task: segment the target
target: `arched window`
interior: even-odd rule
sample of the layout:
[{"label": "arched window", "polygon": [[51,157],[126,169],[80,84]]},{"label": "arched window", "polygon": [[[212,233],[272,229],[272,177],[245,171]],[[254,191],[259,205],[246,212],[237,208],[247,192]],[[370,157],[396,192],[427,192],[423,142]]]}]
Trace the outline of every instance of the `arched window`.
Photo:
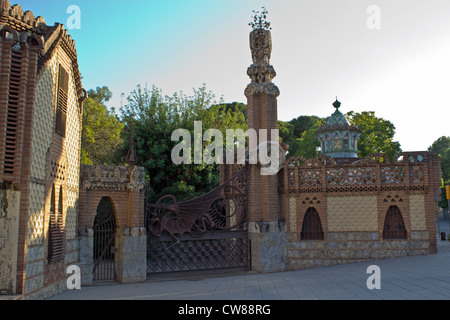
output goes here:
[{"label": "arched window", "polygon": [[391,206],[388,210],[386,216],[384,224],[383,235],[383,239],[407,239],[407,233],[402,215],[398,207],[396,206]]},{"label": "arched window", "polygon": [[47,259],[48,263],[56,262],[62,260],[64,257],[65,246],[64,243],[63,216],[63,190],[60,186],[59,196],[58,207],[56,203],[55,186],[53,185],[51,193],[50,212],[49,222]]},{"label": "arched window", "polygon": [[354,134],[351,138],[350,145],[350,149],[355,150],[356,150],[356,137]]},{"label": "arched window", "polygon": [[336,151],[340,151],[342,149],[340,136],[337,133],[334,137],[334,150]]},{"label": "arched window", "polygon": [[346,133],[343,138],[343,149],[345,150],[349,150],[350,148],[350,140],[349,135],[350,134]]},{"label": "arched window", "polygon": [[326,135],[326,143],[325,148],[326,146],[326,152],[329,152],[333,150],[332,140],[330,136],[328,135]]},{"label": "arched window", "polygon": [[324,240],[324,235],[319,215],[315,208],[309,208],[306,213],[303,220],[301,236],[301,240]]}]

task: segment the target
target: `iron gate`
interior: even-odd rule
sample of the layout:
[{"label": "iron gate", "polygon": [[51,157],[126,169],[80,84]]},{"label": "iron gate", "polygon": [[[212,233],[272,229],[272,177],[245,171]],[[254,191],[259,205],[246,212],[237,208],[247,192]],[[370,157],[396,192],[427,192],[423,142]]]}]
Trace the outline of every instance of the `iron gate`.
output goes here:
[{"label": "iron gate", "polygon": [[116,225],[114,215],[113,207],[110,199],[105,197],[100,201],[94,223],[94,241],[93,256],[94,260],[93,279],[94,281],[107,280],[115,280],[115,262],[114,258],[116,250],[114,246],[116,231]]},{"label": "iron gate", "polygon": [[242,166],[233,177],[212,191],[195,199],[178,202],[173,195],[168,195],[161,198],[154,204],[147,204],[146,209],[147,244],[147,274],[155,273],[236,268],[250,269],[250,252],[247,228],[248,222],[248,177],[249,171],[247,166]]}]

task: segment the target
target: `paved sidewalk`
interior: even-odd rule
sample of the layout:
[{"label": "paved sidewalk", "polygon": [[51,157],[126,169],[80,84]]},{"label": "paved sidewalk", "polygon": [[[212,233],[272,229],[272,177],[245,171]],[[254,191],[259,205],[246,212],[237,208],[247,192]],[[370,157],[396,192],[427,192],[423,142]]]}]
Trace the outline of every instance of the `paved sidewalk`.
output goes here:
[{"label": "paved sidewalk", "polygon": [[[117,284],[100,286],[84,287],[80,290],[68,291],[50,300],[293,300],[324,300],[335,300],[339,299],[350,300],[396,300],[403,299],[426,300],[450,300],[450,241],[438,241],[439,253],[434,255],[404,257],[372,261],[365,263],[348,264],[305,270],[267,274],[251,274],[231,275],[219,277],[192,278],[188,280],[149,281],[139,284]],[[378,265],[381,270],[381,289],[369,290],[366,285],[366,281],[371,274],[366,274],[369,265]]]}]

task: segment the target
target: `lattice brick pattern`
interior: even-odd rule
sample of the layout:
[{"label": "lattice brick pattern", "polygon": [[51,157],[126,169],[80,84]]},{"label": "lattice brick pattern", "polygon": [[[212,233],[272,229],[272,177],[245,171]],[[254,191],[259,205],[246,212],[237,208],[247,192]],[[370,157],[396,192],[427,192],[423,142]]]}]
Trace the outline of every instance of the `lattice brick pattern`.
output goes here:
[{"label": "lattice brick pattern", "polygon": [[55,59],[52,59],[49,65],[45,67],[41,73],[35,90],[36,98],[34,106],[32,151],[31,156],[31,175],[36,178],[43,180],[46,180],[46,154],[51,143],[54,125],[53,121],[54,109],[54,78],[52,73],[54,72]]},{"label": "lattice brick pattern", "polygon": [[78,210],[77,206],[79,193],[79,181],[80,159],[80,147],[81,143],[80,139],[81,127],[81,123],[78,100],[76,93],[76,88],[72,73],[69,73],[69,82],[66,130],[65,146],[66,163],[64,176],[66,187],[66,198],[64,202],[66,210],[66,221],[65,230],[67,239],[74,239],[76,236],[76,218]]},{"label": "lattice brick pattern", "polygon": [[411,230],[426,230],[425,211],[425,199],[423,194],[414,194],[410,195],[410,212]]},{"label": "lattice brick pattern", "polygon": [[66,133],[65,145],[68,164],[67,185],[72,188],[77,188],[79,184],[79,172],[80,142],[81,122],[79,110],[79,106],[76,95],[76,90],[72,75],[69,82],[68,112],[67,116]]},{"label": "lattice brick pattern", "polygon": [[336,197],[328,197],[327,200],[328,224],[328,231],[371,231],[378,230],[377,201],[377,196],[338,196]]},{"label": "lattice brick pattern", "polygon": [[67,208],[66,212],[65,229],[67,239],[75,239],[77,234],[76,227],[77,219],[78,205],[78,199],[79,195],[78,190],[69,189],[66,193],[67,197],[66,204]]},{"label": "lattice brick pattern", "polygon": [[44,228],[43,224],[44,220],[44,206],[45,200],[44,196],[45,192],[45,186],[40,184],[30,183],[29,196],[28,221],[28,225],[27,242],[29,246],[34,245],[43,244],[43,234]]}]

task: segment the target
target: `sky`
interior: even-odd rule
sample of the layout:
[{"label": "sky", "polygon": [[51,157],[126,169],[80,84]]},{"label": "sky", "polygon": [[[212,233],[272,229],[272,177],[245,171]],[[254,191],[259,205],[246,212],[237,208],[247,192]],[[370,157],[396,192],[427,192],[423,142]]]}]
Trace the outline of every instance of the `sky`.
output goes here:
[{"label": "sky", "polygon": [[[246,102],[244,91],[250,80],[245,72],[252,62],[249,46],[249,23],[252,19],[252,10],[260,10],[264,5],[269,12],[267,20],[271,22],[273,48],[271,62],[278,75],[273,81],[281,91],[278,101],[278,119],[287,121],[302,115],[330,116],[334,111],[332,104],[337,96],[342,105],[341,112],[375,111],[376,116],[391,121],[396,127],[395,140],[399,141],[404,151],[424,151],[441,136],[450,136],[450,78],[450,1],[443,0],[195,0],[10,0],[11,4],[20,4],[25,11],[30,10],[37,16],[43,16],[49,26],[56,22],[71,26],[75,20],[81,23],[68,31],[76,42],[80,70],[83,77],[83,87],[88,90],[107,85],[114,95],[108,106],[119,108],[126,101],[125,97],[138,85],[157,86],[166,96],[181,91],[188,95],[203,85],[226,102]],[[71,5],[78,6],[80,15],[68,10]]]}]

